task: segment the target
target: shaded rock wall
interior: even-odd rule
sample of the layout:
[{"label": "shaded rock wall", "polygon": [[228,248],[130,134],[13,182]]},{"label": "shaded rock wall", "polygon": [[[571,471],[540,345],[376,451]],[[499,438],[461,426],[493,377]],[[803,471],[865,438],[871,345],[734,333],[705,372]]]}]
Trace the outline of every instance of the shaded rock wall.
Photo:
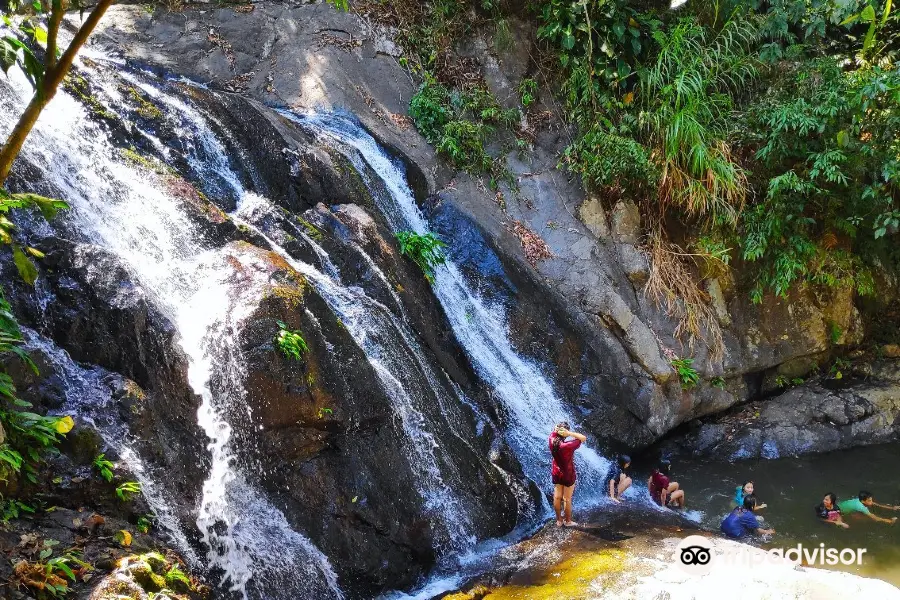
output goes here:
[{"label": "shaded rock wall", "polygon": [[851,373],[846,376],[850,383],[843,380],[822,379],[792,388],[774,397],[692,426],[689,431],[663,443],[665,451],[731,459],[758,458],[775,458],[827,452],[865,445],[889,442],[900,439],[900,365],[895,361],[881,361],[866,369],[867,375],[853,379]]},{"label": "shaded rock wall", "polygon": [[[505,188],[505,206],[476,179],[448,168],[403,117],[418,84],[398,63],[399,50],[386,29],[323,4],[294,6],[262,1],[248,14],[225,8],[171,14],[159,9],[151,15],[134,7],[116,7],[101,26],[101,39],[129,58],[273,104],[299,109],[340,108],[350,109],[381,140],[415,167],[415,187],[425,195],[434,194],[472,220],[511,271],[527,274],[528,285],[515,287],[515,304],[523,307],[511,314],[515,342],[523,353],[546,362],[565,398],[582,409],[586,423],[599,434],[626,445],[644,446],[683,422],[731,407],[770,388],[775,371],[804,371],[827,358],[834,349],[860,341],[862,326],[851,293],[839,292],[820,297],[807,290],[784,300],[769,297],[762,306],[752,306],[738,281],[710,280],[706,286],[724,331],[725,358],[713,361],[702,339],[691,346],[673,338],[677,323],[642,293],[650,265],[641,246],[640,216],[629,200],[586,197],[580,183],[557,168],[558,153],[571,139],[544,82],[532,61],[533,25],[513,17],[509,21],[520,43],[498,56],[488,33],[476,33],[457,48],[459,55],[476,60],[486,83],[505,106],[516,106],[516,85],[525,76],[539,77],[539,103],[532,112],[535,145],[523,158],[511,152],[505,159],[520,188],[517,194]],[[531,268],[509,226],[516,219],[545,239],[554,256]],[[704,382],[692,392],[682,392],[668,361],[672,356],[693,357]],[[553,328],[541,332],[534,326],[550,311],[568,323],[569,336]],[[708,384],[717,375],[726,378],[724,391]],[[350,40],[347,44],[334,43],[335,38]],[[841,331],[833,342],[831,331]]]}]

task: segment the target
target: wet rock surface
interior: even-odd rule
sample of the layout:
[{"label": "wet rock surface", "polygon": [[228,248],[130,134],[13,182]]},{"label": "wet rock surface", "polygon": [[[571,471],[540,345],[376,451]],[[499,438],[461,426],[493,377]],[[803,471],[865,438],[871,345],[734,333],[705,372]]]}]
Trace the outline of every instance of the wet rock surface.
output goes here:
[{"label": "wet rock surface", "polygon": [[[434,600],[537,600],[561,598],[583,600],[600,597],[621,600],[644,600],[650,598],[713,598],[722,596],[724,590],[739,590],[751,597],[788,597],[799,600],[812,600],[858,594],[871,594],[881,598],[900,599],[900,590],[886,582],[855,576],[849,573],[797,566],[785,561],[768,561],[764,549],[721,538],[716,534],[699,529],[670,511],[659,512],[648,508],[619,506],[579,518],[580,524],[572,528],[559,528],[550,523],[530,538],[499,551],[491,564],[480,565],[486,571],[472,576],[461,589],[435,595]],[[675,564],[679,543],[688,536],[702,536],[705,544],[712,548],[711,570],[706,573],[690,572]],[[748,563],[727,564],[725,554],[741,554]]]},{"label": "wet rock surface", "polygon": [[759,401],[706,422],[690,423],[688,433],[666,441],[662,447],[699,456],[726,457],[731,460],[764,458],[769,459],[834,451],[853,447],[894,441],[900,438],[900,363],[886,360],[870,366],[867,376],[848,383],[822,379],[794,387],[770,399]]},{"label": "wet rock surface", "polygon": [[[583,368],[572,370],[572,352],[546,352],[533,327],[512,327],[517,349],[555,371],[557,387],[569,402],[585,408],[588,425],[615,443],[639,447],[650,443],[682,423],[740,404],[766,391],[760,381],[782,364],[815,364],[861,340],[862,324],[849,291],[816,296],[807,290],[785,299],[769,298],[760,306],[750,304],[747,292],[728,277],[706,285],[724,336],[724,357],[714,361],[702,339],[691,346],[673,337],[677,323],[643,294],[650,267],[642,245],[639,210],[628,199],[586,198],[580,184],[558,169],[558,155],[569,139],[543,88],[537,109],[549,109],[549,119],[534,121],[534,147],[524,158],[511,153],[505,162],[520,188],[499,205],[495,194],[468,175],[451,171],[403,117],[418,84],[397,64],[398,53],[386,29],[323,4],[290,5],[264,1],[245,13],[227,8],[148,13],[136,7],[114,7],[101,26],[99,39],[121,51],[127,58],[274,105],[299,110],[350,109],[373,134],[410,167],[411,182],[421,198],[432,194],[472,220],[508,269],[528,274],[529,284],[515,288],[515,303],[539,308],[522,310],[529,319],[551,311],[570,323],[568,338],[551,329],[543,335],[557,345],[581,348]],[[517,44],[503,56],[496,56],[490,38],[477,32],[457,52],[474,60],[501,104],[513,107],[517,82],[532,72],[528,43]],[[354,197],[350,190],[323,177],[321,167],[336,159],[306,150],[299,153],[300,174],[319,173],[280,197],[292,211],[299,206],[292,198],[306,198],[300,204]],[[547,243],[553,256],[531,268],[510,225],[519,221]],[[673,356],[694,358],[703,384],[692,392],[682,393],[668,360]],[[532,25],[513,17],[509,24],[522,40],[533,39]],[[729,382],[723,391],[708,385],[715,376]],[[602,356],[603,386],[598,386],[599,364],[589,356]],[[269,177],[282,167],[272,166],[259,174]],[[606,419],[611,407],[618,416]],[[634,427],[620,426],[636,419]],[[274,157],[278,142],[268,152]]]}]

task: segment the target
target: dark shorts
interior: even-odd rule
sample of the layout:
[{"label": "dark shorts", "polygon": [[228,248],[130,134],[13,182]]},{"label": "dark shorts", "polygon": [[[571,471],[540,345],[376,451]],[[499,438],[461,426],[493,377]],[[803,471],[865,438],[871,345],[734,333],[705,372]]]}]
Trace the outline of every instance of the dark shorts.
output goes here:
[{"label": "dark shorts", "polygon": [[552,481],[554,485],[561,485],[565,487],[570,487],[576,484],[576,478],[569,479],[562,476],[552,476]]}]

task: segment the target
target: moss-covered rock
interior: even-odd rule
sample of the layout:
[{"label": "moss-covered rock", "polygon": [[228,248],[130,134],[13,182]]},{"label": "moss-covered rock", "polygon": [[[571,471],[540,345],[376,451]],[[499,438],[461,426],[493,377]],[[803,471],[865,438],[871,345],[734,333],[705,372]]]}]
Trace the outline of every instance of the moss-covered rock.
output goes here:
[{"label": "moss-covered rock", "polygon": [[155,573],[150,563],[141,558],[129,560],[127,568],[127,572],[140,587],[149,592],[158,592],[162,590],[166,587],[166,581],[164,577]]}]

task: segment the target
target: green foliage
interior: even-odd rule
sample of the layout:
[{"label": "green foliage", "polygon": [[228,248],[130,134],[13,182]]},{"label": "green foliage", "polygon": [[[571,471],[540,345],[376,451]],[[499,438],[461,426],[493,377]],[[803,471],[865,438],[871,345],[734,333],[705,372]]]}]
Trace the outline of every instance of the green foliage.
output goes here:
[{"label": "green foliage", "polygon": [[291,330],[286,324],[281,321],[277,321],[279,331],[275,338],[276,345],[279,349],[287,358],[291,358],[295,360],[302,360],[302,355],[309,350],[307,345],[299,330]]},{"label": "green foliage", "polygon": [[537,100],[538,88],[537,82],[531,78],[525,78],[519,84],[518,88],[521,104],[527,108],[533,104]]},{"label": "green foliage", "polygon": [[333,410],[330,408],[326,407],[322,407],[317,410],[317,415],[319,419],[323,419],[326,415],[330,415],[333,414]]},{"label": "green foliage", "polygon": [[[895,237],[900,229],[900,120],[900,70],[895,59],[900,46],[900,20],[887,1],[727,0],[692,4],[674,12],[641,12],[625,0],[547,0],[541,3],[541,36],[557,53],[561,67],[561,95],[579,134],[563,155],[563,162],[592,188],[641,200],[649,226],[661,229],[675,217],[699,228],[691,257],[705,277],[717,276],[729,267],[733,250],[752,267],[752,299],[759,303],[768,291],[784,297],[795,285],[850,286],[862,295],[874,292],[873,265],[900,264]],[[680,287],[661,276],[650,281],[664,298]]]},{"label": "green foliage", "polygon": [[333,5],[337,9],[345,12],[349,11],[349,0],[326,0],[327,3]]},{"label": "green foliage", "polygon": [[57,540],[46,539],[38,552],[37,560],[32,562],[23,560],[16,564],[10,580],[16,585],[34,590],[38,598],[63,598],[71,591],[69,584],[78,581],[79,577],[89,578],[84,574],[94,569],[91,565],[82,560],[80,551],[76,549],[69,549],[57,556],[53,556],[54,548],[60,544]]},{"label": "green foliage", "polygon": [[457,168],[475,174],[493,170],[493,160],[486,152],[485,143],[497,126],[512,127],[519,121],[520,116],[517,110],[504,110],[493,96],[486,88],[479,86],[472,87],[463,92],[452,91],[426,73],[426,80],[410,101],[409,112],[417,128],[428,141]]},{"label": "green foliage", "polygon": [[168,570],[165,575],[166,586],[170,588],[177,589],[180,583],[184,587],[191,588],[191,583],[189,577],[181,570],[177,564],[173,564]]},{"label": "green foliage", "polygon": [[124,502],[130,501],[133,496],[139,494],[141,491],[141,486],[139,482],[133,481],[127,481],[117,486],[115,492],[118,499]]},{"label": "green foliage", "polygon": [[671,364],[678,374],[681,384],[683,390],[690,390],[697,386],[700,380],[698,372],[692,367],[693,359],[689,358],[672,359]]},{"label": "green foliage", "polygon": [[834,379],[839,380],[843,379],[843,372],[847,370],[851,366],[849,361],[840,357],[837,357],[829,370],[829,376]]},{"label": "green foliage", "polygon": [[465,120],[455,120],[446,124],[441,137],[436,146],[437,150],[448,158],[455,167],[470,172],[477,172],[490,170],[492,163],[491,157],[486,153],[484,145],[487,135],[492,131],[490,127],[481,123]]},{"label": "green foliage", "polygon": [[146,534],[150,531],[153,525],[155,518],[156,517],[152,514],[141,515],[137,520],[136,528],[140,533]]},{"label": "green foliage", "polygon": [[444,127],[451,119],[453,112],[450,102],[450,93],[444,86],[433,81],[426,80],[420,87],[416,94],[410,99],[409,113],[420,133],[432,144],[436,143],[440,140]]},{"label": "green foliage", "polygon": [[32,258],[43,258],[44,254],[34,248],[22,246],[14,239],[15,225],[9,218],[10,212],[15,209],[37,209],[45,219],[50,220],[62,209],[68,208],[68,204],[62,201],[48,198],[33,193],[10,193],[0,187],[0,243],[12,246],[14,263],[18,270],[23,280],[32,286],[37,277],[37,271]]},{"label": "green foliage", "polygon": [[100,454],[94,458],[92,463],[94,467],[105,481],[112,482],[114,475],[113,471],[114,467],[113,463],[105,458],[105,454]]},{"label": "green foliage", "polygon": [[[6,31],[0,38],[0,68],[6,75],[13,66],[20,68],[28,80],[35,89],[39,89],[44,77],[45,67],[43,61],[38,59],[31,48],[31,44],[47,44],[47,29],[37,22],[37,16],[26,16],[22,17],[3,14],[2,18]],[[43,10],[41,3],[36,3],[33,7],[39,15]]]},{"label": "green foliage", "polygon": [[761,162],[760,176],[767,189],[764,200],[747,210],[742,232],[743,259],[761,263],[754,298],[758,302],[767,288],[784,297],[793,283],[806,282],[830,286],[845,285],[854,287],[859,294],[874,294],[874,284],[866,258],[884,256],[891,250],[888,238],[897,231],[900,131],[900,70],[871,66],[846,71],[837,60],[830,58],[792,64],[771,86],[768,94],[752,105],[748,119],[749,141],[758,144],[756,158]]},{"label": "green foliage", "polygon": [[[0,420],[6,433],[6,442],[0,446],[0,463],[4,468],[0,471],[0,475],[5,474],[22,472],[29,481],[35,482],[37,478],[36,466],[42,461],[45,454],[57,451],[56,446],[62,436],[72,428],[73,422],[71,417],[44,416],[20,409],[31,407],[31,404],[18,398],[16,390],[11,378],[4,368],[0,366]],[[37,375],[37,368],[26,353],[21,347],[23,340],[20,328],[9,304],[0,294],[0,357],[14,356],[21,360]]]},{"label": "green foliage", "polygon": [[842,328],[834,321],[828,321],[828,328],[829,338],[832,344],[837,344],[840,340],[844,332]]},{"label": "green foliage", "polygon": [[432,233],[418,234],[411,231],[402,231],[395,234],[400,246],[401,254],[408,257],[419,266],[428,281],[434,284],[435,270],[436,266],[446,263],[446,258],[443,249],[447,245]]},{"label": "green foliage", "polygon": [[0,521],[5,523],[12,519],[17,519],[26,514],[35,514],[35,508],[28,504],[16,499],[9,498],[3,500],[0,503]]},{"label": "green foliage", "polygon": [[726,383],[725,379],[721,376],[715,376],[710,382],[711,386],[723,390],[726,388]]}]

